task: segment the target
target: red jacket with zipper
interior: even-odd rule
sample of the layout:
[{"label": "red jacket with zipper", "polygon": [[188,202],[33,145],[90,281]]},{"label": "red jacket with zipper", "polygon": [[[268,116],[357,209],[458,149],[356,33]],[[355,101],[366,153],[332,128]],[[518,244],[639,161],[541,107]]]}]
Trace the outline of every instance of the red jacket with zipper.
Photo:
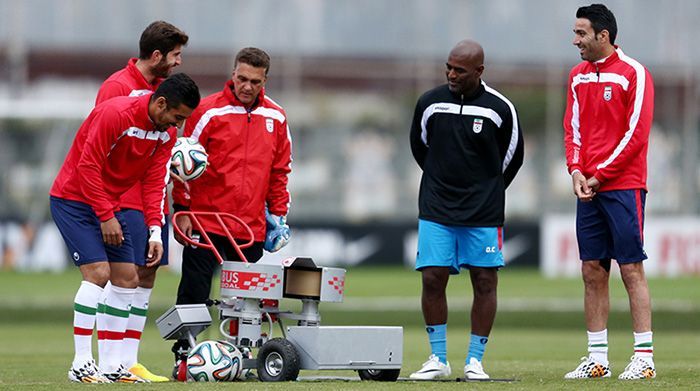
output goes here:
[{"label": "red jacket with zipper", "polygon": [[617,46],[615,52],[606,59],[595,62],[584,61],[573,68],[569,76],[566,112],[563,121],[565,135],[564,140],[567,165],[569,173],[579,170],[587,179],[594,175],[601,183],[599,191],[634,189],[647,189],[647,156],[649,133],[653,118],[654,96],[653,82],[650,74],[640,63],[624,54]]},{"label": "red jacket with zipper", "polygon": [[[152,84],[147,81],[136,65],[137,58],[131,58],[124,68],[112,74],[109,78],[104,81],[99,90],[96,98],[95,105],[97,105],[112,98],[120,96],[140,96],[153,93],[164,79],[159,77]],[[140,211],[144,211],[143,204],[141,183],[137,182],[134,186],[122,195],[120,199],[120,204],[121,208],[135,209]],[[165,214],[168,214],[168,204],[166,201],[165,206]]]},{"label": "red jacket with zipper", "polygon": [[[233,83],[229,80],[221,91],[204,98],[186,122],[184,136],[198,140],[206,150],[210,164],[202,176],[188,183],[189,193],[179,181],[173,181],[173,203],[193,211],[209,211],[230,213],[240,218],[252,228],[255,241],[264,241],[266,229],[264,208],[266,204],[271,214],[286,215],[289,207],[290,197],[287,187],[289,174],[291,170],[291,136],[288,126],[285,111],[261,91],[253,107],[248,111],[233,93]],[[212,219],[204,219],[203,226],[206,232],[224,235],[223,230]],[[232,228],[234,237],[244,240],[249,239],[241,227],[233,224]]]},{"label": "red jacket with zipper", "polygon": [[137,182],[142,182],[145,221],[148,226],[162,226],[164,221],[165,186],[169,178],[169,167],[171,152],[176,136],[176,128],[171,127],[164,131],[156,130],[148,114],[150,94],[140,97],[118,97],[96,106],[81,126],[50,191],[50,196],[87,203],[91,206],[99,220],[104,222],[115,216],[114,212],[120,209],[119,198]]}]

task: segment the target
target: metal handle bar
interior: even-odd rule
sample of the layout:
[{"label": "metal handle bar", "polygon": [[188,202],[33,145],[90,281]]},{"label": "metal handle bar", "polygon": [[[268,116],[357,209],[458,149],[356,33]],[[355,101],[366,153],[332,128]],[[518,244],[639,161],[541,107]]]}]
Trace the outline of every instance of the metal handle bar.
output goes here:
[{"label": "metal handle bar", "polygon": [[[241,250],[252,246],[254,242],[254,237],[251,228],[241,219],[231,214],[222,212],[188,211],[179,211],[174,214],[172,218],[173,223],[173,227],[177,234],[185,240],[188,244],[201,247],[212,251],[218,260],[219,264],[223,264],[223,259],[219,252],[214,245],[200,222],[198,216],[202,217],[211,216],[215,217],[220,226],[239,257],[243,262],[248,263],[247,259]],[[190,218],[196,228],[205,240],[205,243],[195,241],[183,233],[176,222],[177,216],[186,216]],[[230,219],[244,227],[250,238],[248,242],[239,245],[235,240],[229,229],[228,225],[224,222],[224,218]]]}]

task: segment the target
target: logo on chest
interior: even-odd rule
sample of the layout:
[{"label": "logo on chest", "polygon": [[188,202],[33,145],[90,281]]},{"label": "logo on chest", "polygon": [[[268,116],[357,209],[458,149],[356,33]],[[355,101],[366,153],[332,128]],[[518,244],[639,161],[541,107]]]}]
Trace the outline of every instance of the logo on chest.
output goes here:
[{"label": "logo on chest", "polygon": [[274,119],[270,118],[266,118],[266,130],[270,133],[272,133],[274,129]]},{"label": "logo on chest", "polygon": [[612,87],[610,86],[606,86],[604,89],[604,93],[603,97],[605,101],[610,101],[612,98]]},{"label": "logo on chest", "polygon": [[483,119],[479,118],[475,118],[473,122],[473,126],[472,128],[474,132],[475,133],[479,133],[482,131],[483,127]]}]

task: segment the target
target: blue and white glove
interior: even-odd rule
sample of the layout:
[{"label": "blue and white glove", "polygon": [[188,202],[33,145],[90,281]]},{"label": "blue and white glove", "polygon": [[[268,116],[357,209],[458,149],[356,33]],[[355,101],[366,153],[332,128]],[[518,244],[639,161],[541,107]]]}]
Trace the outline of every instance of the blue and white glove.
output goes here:
[{"label": "blue and white glove", "polygon": [[290,237],[290,229],[286,222],[286,216],[277,216],[269,213],[267,209],[265,210],[266,220],[266,237],[264,245],[264,249],[269,252],[276,252],[288,244]]}]

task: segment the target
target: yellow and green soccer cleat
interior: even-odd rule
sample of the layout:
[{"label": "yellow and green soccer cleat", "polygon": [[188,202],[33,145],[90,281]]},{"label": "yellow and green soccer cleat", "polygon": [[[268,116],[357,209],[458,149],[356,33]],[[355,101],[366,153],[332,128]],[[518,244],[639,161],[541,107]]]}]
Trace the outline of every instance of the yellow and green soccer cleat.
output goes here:
[{"label": "yellow and green soccer cleat", "polygon": [[154,374],[147,369],[146,367],[139,363],[137,363],[129,369],[129,373],[130,372],[139,377],[145,380],[152,382],[168,382],[169,380],[167,377]]}]

